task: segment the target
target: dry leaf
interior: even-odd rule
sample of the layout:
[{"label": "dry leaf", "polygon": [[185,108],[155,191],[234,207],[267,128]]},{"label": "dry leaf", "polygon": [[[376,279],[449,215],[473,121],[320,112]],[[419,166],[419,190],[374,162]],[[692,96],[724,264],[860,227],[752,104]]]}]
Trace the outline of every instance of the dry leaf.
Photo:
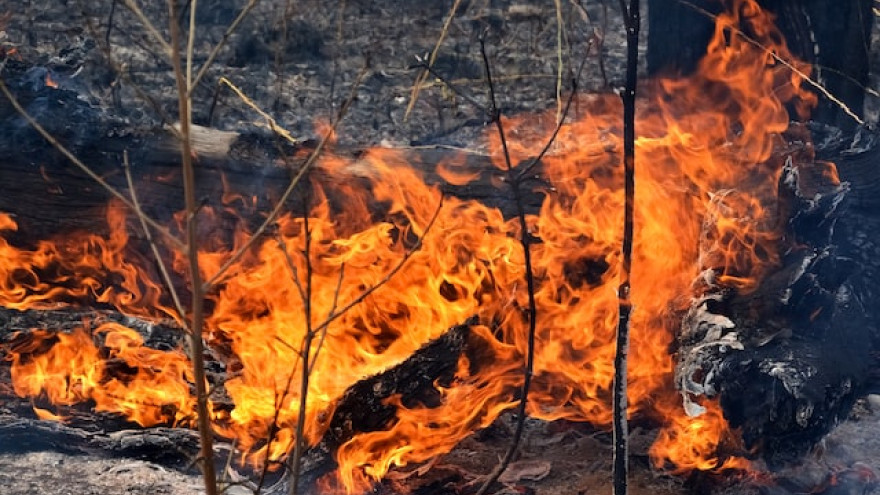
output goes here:
[{"label": "dry leaf", "polygon": [[511,463],[499,479],[502,483],[516,483],[522,481],[539,481],[549,475],[551,468],[550,462],[541,460],[524,460]]}]

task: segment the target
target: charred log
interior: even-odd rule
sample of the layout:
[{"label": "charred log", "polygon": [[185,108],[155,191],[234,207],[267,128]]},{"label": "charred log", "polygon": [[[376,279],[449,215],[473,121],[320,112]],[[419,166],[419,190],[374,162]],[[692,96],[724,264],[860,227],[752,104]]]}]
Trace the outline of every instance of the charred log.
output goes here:
[{"label": "charred log", "polygon": [[[107,110],[76,89],[54,88],[44,84],[46,70],[9,59],[4,70],[4,81],[24,108],[63,145],[116,189],[128,195],[128,186],[123,167],[123,152],[128,153],[139,200],[145,213],[164,224],[173,224],[172,214],[183,209],[183,192],[180,178],[179,145],[171,129],[136,124]],[[0,140],[0,155],[5,157],[0,170],[0,182],[9,185],[0,196],[0,212],[12,213],[22,233],[8,235],[13,242],[48,238],[59,233],[81,230],[92,232],[106,232],[104,209],[112,197],[43,139],[13,108],[6,98],[0,97],[0,133],[10,138]],[[224,193],[258,199],[254,209],[261,212],[271,209],[296,172],[316,145],[315,141],[288,142],[270,132],[255,127],[242,133],[195,127],[193,131],[193,147],[197,156],[196,179],[198,196],[205,206],[223,207]],[[438,148],[412,148],[403,153],[408,167],[415,168],[429,185],[436,185],[446,194],[498,207],[510,217],[517,210],[503,184],[503,173],[492,165],[487,156]],[[370,190],[371,169],[367,162],[357,160],[366,150],[336,149],[332,153],[350,159],[352,165],[348,171],[327,173],[319,167],[310,176],[312,186],[321,186],[330,191],[341,184],[356,185],[366,192]],[[478,177],[464,186],[447,183],[435,170],[436,165],[454,158],[460,171]],[[524,197],[528,211],[537,212],[544,195],[536,190]],[[229,222],[213,226],[222,233],[235,228]],[[290,208],[302,209],[297,194],[293,194]],[[345,196],[336,199],[338,209],[345,209]],[[381,213],[383,205],[375,204],[372,209]],[[131,234],[140,238],[138,227]]]},{"label": "charred log", "polygon": [[[334,454],[340,446],[359,433],[383,430],[395,421],[397,409],[385,401],[394,394],[400,397],[403,404],[436,405],[441,397],[434,384],[450,383],[462,354],[480,352],[480,338],[470,332],[470,321],[449,330],[411,355],[407,360],[384,372],[364,379],[351,386],[338,401],[322,441],[308,451],[304,457],[303,484],[309,484],[336,468]],[[98,454],[146,459],[179,468],[189,465],[198,452],[198,435],[192,430],[162,426],[142,429],[118,417],[93,411],[86,405],[64,408],[65,423],[33,419],[33,407],[52,409],[40,399],[31,400],[14,397],[13,391],[0,388],[0,446],[18,451],[49,449],[61,452]],[[67,331],[81,327],[84,317],[94,322],[111,321],[126,325],[143,335],[147,346],[157,349],[176,348],[183,340],[183,332],[172,324],[162,325],[110,312],[83,311],[75,309],[18,311],[5,309],[0,315],[6,324],[0,326],[0,350],[15,339],[26,339],[31,329],[51,329],[55,331]],[[216,360],[209,363],[209,380],[216,385],[222,385],[225,365]],[[8,365],[0,365],[0,383],[10,383]],[[231,448],[220,443],[220,450]]]},{"label": "charred log", "polygon": [[838,183],[810,165],[787,166],[780,180],[780,202],[786,203],[785,230],[782,266],[748,294],[715,283],[712,272],[705,274],[708,288],[694,304],[683,323],[677,370],[678,382],[691,413],[699,414],[699,406],[690,401],[692,395],[718,396],[730,425],[741,429],[747,448],[755,449],[772,467],[796,461],[840,421],[846,418],[855,400],[870,386],[870,370],[877,367],[876,350],[880,335],[877,324],[876,257],[876,209],[871,204],[875,201],[865,195],[864,183],[876,177],[876,172],[858,168],[866,160],[875,163],[879,151],[875,148],[854,150],[850,160],[844,159],[840,167],[842,177],[856,181]]}]

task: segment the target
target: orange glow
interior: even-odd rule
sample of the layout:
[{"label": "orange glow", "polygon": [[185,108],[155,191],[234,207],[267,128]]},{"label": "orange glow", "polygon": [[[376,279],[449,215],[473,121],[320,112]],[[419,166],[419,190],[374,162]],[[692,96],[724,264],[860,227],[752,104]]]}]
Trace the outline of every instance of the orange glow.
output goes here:
[{"label": "orange glow", "polygon": [[[397,466],[425,461],[448,450],[516,404],[527,340],[527,298],[519,222],[479,202],[446,197],[431,231],[425,232],[440,203],[440,190],[427,184],[399,150],[372,148],[356,158],[326,154],[317,163],[323,177],[342,178],[327,185],[313,179],[309,215],[290,211],[278,219],[277,238],[268,235],[236,263],[209,296],[206,339],[228,371],[223,390],[234,407],[217,407],[213,418],[216,433],[235,440],[249,463],[284,459],[291,449],[299,411],[303,341],[313,334],[304,430],[309,444],[323,437],[340,396],[355,382],[395,366],[453,326],[477,315],[474,338],[482,342],[478,359],[463,356],[452,384],[436,384],[440,404],[405,405],[393,396],[398,416],[383,430],[356,435],[339,448],[337,476],[323,482],[355,493]],[[755,39],[806,73],[810,68],[791,58],[770,18],[751,0],[737,0],[732,14],[719,15],[714,40],[694,76],[652,82],[649,97],[637,101],[636,197],[629,397],[631,410],[661,419],[662,429],[650,453],[656,466],[678,471],[747,468],[735,439],[715,402],[703,401],[704,415],[692,419],[684,413],[678,393],[671,389],[674,362],[669,352],[685,313],[706,277],[737,291],[752,291],[778,263],[777,181],[785,159],[777,152],[789,123],[786,104],[805,110],[815,102],[798,76],[761,49],[728,31],[746,21]],[[538,310],[534,379],[527,410],[533,417],[609,424],[623,204],[621,104],[617,96],[583,96],[537,171],[548,182],[541,210],[526,217],[530,233],[541,241],[532,245]],[[18,338],[9,352],[16,394],[45,397],[60,406],[93,400],[98,410],[120,413],[142,424],[189,424],[192,419],[192,376],[183,352],[148,350],[139,334],[114,323],[67,333],[36,331]],[[109,236],[73,235],[21,249],[0,236],[0,305],[17,309],[103,304],[145,319],[176,317],[149,262],[129,246],[124,209],[113,203],[108,208]],[[524,163],[539,152],[555,125],[555,112],[504,118],[513,163]],[[200,245],[201,271],[208,280],[250,236],[243,220],[231,238],[208,238]],[[438,174],[459,185],[478,177],[460,156],[439,165]],[[340,316],[336,313],[380,282],[406,257],[418,237],[423,245],[387,283]],[[498,136],[489,128],[485,135],[493,165],[504,168]],[[257,200],[226,192],[226,215],[235,212],[234,203],[252,209]],[[310,301],[293,278],[312,272]],[[18,227],[10,216],[0,214],[0,232],[12,232]],[[179,252],[170,263],[179,276],[187,271]],[[209,225],[218,213],[205,207],[198,220]],[[824,174],[837,180],[831,163]],[[306,259],[306,223],[311,249]]]},{"label": "orange glow", "polygon": [[52,79],[51,74],[47,71],[45,78],[45,85],[52,88],[57,89],[59,86],[57,82],[56,81]]}]

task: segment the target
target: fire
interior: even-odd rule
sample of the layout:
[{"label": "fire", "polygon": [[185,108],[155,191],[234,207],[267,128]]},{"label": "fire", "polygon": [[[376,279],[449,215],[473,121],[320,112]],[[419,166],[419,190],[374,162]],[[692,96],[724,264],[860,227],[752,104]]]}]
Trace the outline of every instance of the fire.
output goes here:
[{"label": "fire", "polygon": [[[476,314],[481,322],[473,330],[487,345],[478,362],[463,358],[452,384],[436,384],[440,404],[414,405],[392,398],[398,417],[383,430],[356,435],[337,451],[338,482],[351,493],[382,477],[393,467],[426,460],[443,453],[517,403],[528,323],[522,310],[527,304],[519,224],[492,207],[442,196],[412,169],[400,151],[376,148],[355,159],[327,154],[318,165],[327,174],[358,179],[327,185],[313,180],[309,212],[289,212],[279,220],[276,238],[260,240],[210,294],[207,341],[225,361],[228,377],[222,387],[234,407],[213,408],[216,433],[234,439],[253,464],[284,458],[291,451],[300,406],[301,350],[305,338],[313,335],[304,432],[310,445],[322,439],[339,397],[355,382],[398,364],[447,329]],[[658,418],[664,427],[650,453],[656,465],[681,471],[747,467],[744,459],[719,456],[719,445],[736,445],[717,404],[704,402],[705,414],[694,419],[684,414],[678,394],[671,389],[673,362],[669,352],[684,313],[708,272],[715,283],[749,292],[778,261],[775,198],[781,160],[773,154],[789,121],[786,104],[806,110],[815,99],[801,87],[801,79],[775,57],[809,71],[791,57],[770,17],[751,0],[738,0],[733,11],[718,17],[714,39],[695,76],[654,82],[650,99],[638,101],[636,223],[629,398],[632,412]],[[537,286],[537,341],[534,379],[527,410],[533,417],[611,424],[610,394],[622,223],[621,104],[615,96],[582,96],[579,114],[566,123],[542,165],[545,199],[539,213],[528,216]],[[183,352],[146,349],[137,331],[106,323],[91,332],[88,324],[71,333],[36,331],[16,339],[8,350],[16,394],[45,397],[60,406],[93,400],[96,410],[116,412],[142,424],[189,423],[193,415],[192,378]],[[147,319],[176,317],[148,264],[129,245],[123,208],[108,207],[109,236],[81,235],[40,242],[32,249],[16,247],[0,237],[0,305],[18,309],[101,303]],[[514,164],[537,155],[555,124],[552,113],[504,119]],[[242,227],[232,240],[210,239],[201,245],[202,272],[209,279],[250,234]],[[445,175],[462,184],[473,178],[453,160],[439,165]],[[486,136],[494,165],[503,167],[498,136],[490,131]],[[743,22],[765,49],[731,33]],[[339,311],[377,284],[381,287],[343,313]],[[15,231],[14,219],[2,215],[0,231]],[[307,272],[313,276],[307,292],[303,278]],[[173,266],[184,273],[179,256]]]},{"label": "fire", "polygon": [[60,86],[59,85],[51,76],[51,74],[47,71],[45,78],[45,85],[52,88],[56,89]]}]

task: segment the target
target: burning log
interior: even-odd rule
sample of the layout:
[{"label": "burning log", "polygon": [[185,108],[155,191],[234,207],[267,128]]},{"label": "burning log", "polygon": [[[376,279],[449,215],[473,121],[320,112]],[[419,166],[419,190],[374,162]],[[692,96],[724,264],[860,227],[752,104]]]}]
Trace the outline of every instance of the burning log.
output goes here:
[{"label": "burning log", "polygon": [[[304,459],[303,484],[310,484],[336,468],[335,454],[338,448],[359,433],[383,430],[396,420],[397,408],[386,401],[396,395],[404,405],[432,405],[440,400],[436,385],[450,383],[463,356],[476,354],[487,344],[469,330],[476,322],[472,320],[453,328],[415,352],[403,362],[379,374],[360,380],[349,388],[336,403],[321,442],[309,449]],[[64,422],[30,419],[28,411],[33,408],[41,417],[62,418],[37,407],[31,400],[10,398],[11,391],[0,390],[0,435],[3,445],[15,450],[46,449],[74,453],[94,453],[145,459],[180,468],[190,465],[198,452],[198,435],[192,430],[165,426],[131,429],[134,425],[117,416],[98,413],[82,407],[69,408],[63,412]],[[147,347],[159,349],[180,345],[184,334],[172,325],[160,325],[114,313],[76,310],[18,311],[3,310],[2,319],[7,324],[0,326],[0,343],[16,347],[15,343],[30,340],[32,328],[52,328],[58,331],[81,327],[83,317],[96,321],[122,321],[145,336]],[[209,380],[221,389],[225,377],[225,365],[215,357],[209,363]],[[0,383],[8,383],[8,366],[0,366]],[[228,451],[230,447],[219,444],[218,449]]]},{"label": "burning log", "polygon": [[[497,199],[492,173],[449,168],[435,175],[420,169],[438,160],[384,149],[326,156],[310,177],[309,205],[294,201],[278,221],[277,238],[258,239],[240,258],[229,254],[251,233],[241,209],[258,218],[293,171],[284,158],[309,151],[307,146],[279,150],[272,137],[213,135],[199,154],[200,194],[215,201],[199,213],[204,235],[197,244],[209,279],[220,263],[234,264],[207,293],[206,338],[226,367],[225,388],[235,407],[219,410],[213,427],[255,458],[281,463],[301,430],[311,442],[327,441],[347,490],[356,492],[397,465],[424,461],[443,452],[508,409],[523,378],[522,362],[528,334],[523,304],[534,297],[537,353],[527,413],[538,418],[610,423],[612,322],[618,305],[613,284],[621,270],[619,216],[622,211],[619,102],[615,97],[589,96],[582,114],[561,126],[555,148],[542,159],[543,203],[520,223],[487,204]],[[761,447],[771,461],[791,431],[813,442],[830,423],[821,421],[845,412],[868,345],[860,346],[845,369],[834,362],[851,357],[841,350],[828,364],[812,360],[854,334],[838,320],[861,317],[857,306],[871,282],[848,259],[873,254],[868,220],[844,228],[850,192],[832,178],[831,168],[813,164],[789,128],[788,106],[806,107],[813,98],[790,69],[805,64],[768,64],[765,51],[740,38],[722,33],[692,78],[662,81],[639,114],[637,150],[645,162],[634,207],[632,381],[627,394],[634,409],[663,423],[659,438],[679,438],[681,445],[652,447],[652,458],[684,470],[744,467],[722,450],[732,434],[722,412],[741,429],[750,445],[768,437]],[[7,200],[23,226],[17,233],[14,219],[0,215],[6,286],[0,295],[8,308],[44,308],[59,304],[88,304],[152,320],[175,314],[139,246],[130,246],[127,221],[114,205],[107,207],[111,236],[78,235],[41,240],[39,232],[54,234],[59,195],[72,198],[64,213],[77,212],[77,227],[93,231],[107,195],[80,177],[52,178],[68,167],[52,157],[44,168],[19,155],[46,147],[15,115],[7,120],[21,148],[5,172],[23,185]],[[176,148],[168,135],[108,135],[109,125],[93,136],[64,122],[109,122],[96,106],[72,98],[76,91],[18,84],[15,89],[27,107],[54,123],[62,140],[91,161],[116,187],[125,184],[117,165],[121,151],[128,149],[146,212],[173,227],[180,191],[173,186],[177,160],[156,150]],[[140,333],[108,321],[102,350],[90,334],[65,340],[71,349],[126,374],[124,378],[89,385],[92,396],[70,388],[71,362],[59,374],[60,404],[114,395],[107,408],[134,416],[120,385],[149,388],[166,409],[148,423],[191,420],[193,399],[184,355],[173,349],[157,366]],[[373,414],[356,437],[346,440],[359,411],[328,428],[343,396],[366,375],[381,375],[473,314],[479,314],[485,350],[460,360],[463,336],[437,348],[441,357],[423,365],[444,377],[455,362],[455,378],[437,407],[406,408],[400,401],[432,402],[432,395],[385,395],[400,386],[379,387],[378,401],[349,392]],[[506,154],[522,164],[556,125],[555,115],[510,117],[511,139],[503,150],[488,138],[494,159]],[[314,335],[318,325],[324,355],[307,382],[291,373],[301,361],[300,343]],[[670,386],[676,366],[684,394],[720,396],[720,401],[686,402],[689,411],[710,410],[709,419],[690,422]],[[474,201],[438,198],[439,177],[456,186],[475,179],[487,192]],[[535,290],[523,288],[524,251],[515,239],[533,235]],[[771,43],[780,38],[765,14],[748,19]],[[25,340],[9,360],[24,365],[40,346]],[[434,384],[435,378],[408,371],[388,376],[392,381]],[[187,277],[176,252],[159,254],[181,280]],[[30,397],[45,393],[38,370],[28,369]],[[682,333],[678,364],[666,351]],[[492,171],[489,158],[469,164]],[[724,17],[729,26],[738,25],[738,12]],[[315,473],[330,469],[321,455]],[[755,413],[747,407],[759,401],[766,407]],[[144,365],[124,359],[133,351]],[[740,400],[748,392],[762,401]],[[383,287],[361,298],[376,283]],[[406,269],[387,279],[405,261]]]},{"label": "burning log", "polygon": [[780,239],[785,254],[778,269],[753,290],[741,291],[721,283],[716,273],[706,270],[703,295],[694,302],[682,325],[676,378],[691,414],[700,414],[699,406],[691,401],[691,395],[720,396],[723,411],[733,427],[740,428],[747,447],[754,450],[772,466],[796,462],[840,421],[846,418],[853,404],[872,382],[871,371],[878,365],[876,353],[880,339],[877,285],[876,194],[868,193],[877,176],[876,165],[879,154],[876,135],[862,135],[868,144],[860,149],[835,149],[835,156],[845,156],[838,165],[842,177],[854,182],[838,182],[819,165],[786,166],[780,179],[781,198],[789,203],[784,210],[785,234]]},{"label": "burning log", "polygon": [[[123,151],[129,154],[133,179],[144,213],[163,223],[171,223],[173,214],[183,209],[178,140],[170,130],[144,125],[140,127],[92,102],[75,87],[51,87],[42,82],[47,70],[10,59],[4,69],[4,80],[24,108],[62,144],[112,186],[127,195],[128,186],[123,167]],[[6,158],[0,171],[0,182],[17,186],[6,190],[0,199],[0,211],[13,214],[23,234],[11,234],[12,241],[47,238],[64,231],[106,232],[105,208],[112,197],[50,145],[20,117],[5,98],[0,98],[0,115],[9,115],[0,122],[0,131],[11,138],[0,140],[0,154]],[[251,211],[271,208],[316,143],[307,139],[293,144],[258,128],[242,133],[194,127],[192,144],[197,158],[196,181],[200,201],[220,209],[239,198]],[[394,160],[398,166],[418,170],[427,184],[439,187],[445,194],[479,201],[513,216],[516,209],[503,183],[504,173],[492,165],[488,156],[427,147],[404,150]],[[368,155],[382,150],[336,149],[333,154],[352,159],[348,169],[329,172],[318,165],[311,177],[312,183],[329,185],[350,184],[368,188],[374,175]],[[528,211],[536,212],[545,194],[527,189],[523,200]],[[454,162],[457,176],[438,173],[437,164]],[[228,222],[213,226],[228,237],[235,227]],[[337,208],[345,209],[345,197],[336,199]],[[535,168],[535,178],[541,174],[540,166]],[[383,206],[376,204],[373,211],[381,211]],[[544,184],[537,179],[529,186]],[[57,219],[65,218],[63,229]],[[132,237],[141,238],[137,228]]]}]

